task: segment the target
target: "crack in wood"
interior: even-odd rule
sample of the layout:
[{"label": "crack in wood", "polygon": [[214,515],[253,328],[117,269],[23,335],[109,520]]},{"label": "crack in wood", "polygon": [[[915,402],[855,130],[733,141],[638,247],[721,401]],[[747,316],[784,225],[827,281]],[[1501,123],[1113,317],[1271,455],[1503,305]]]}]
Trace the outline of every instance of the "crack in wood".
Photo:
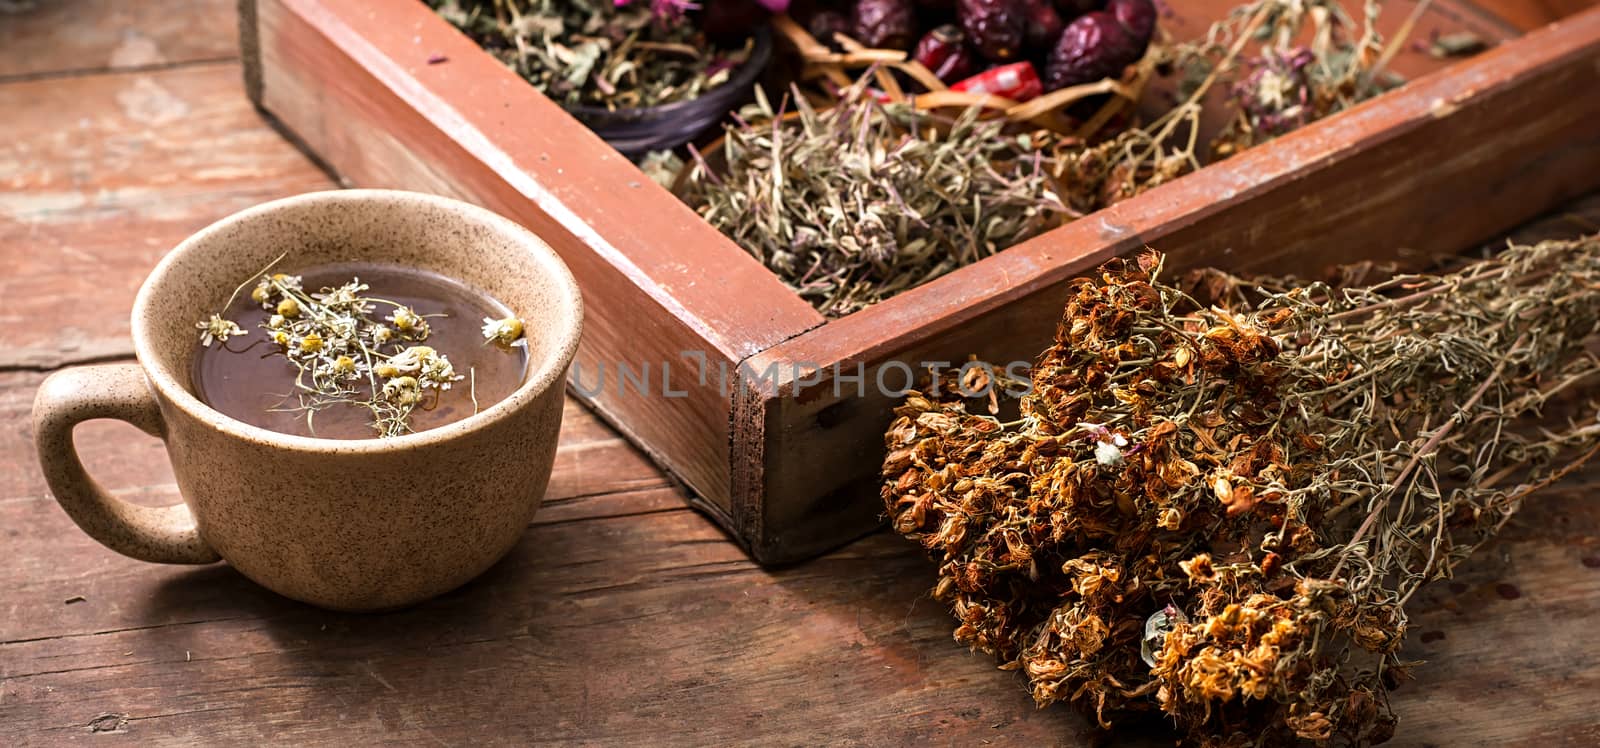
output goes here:
[{"label": "crack in wood", "polygon": [[[679,506],[604,515],[593,515],[571,518],[566,518],[541,522],[537,517],[528,527],[537,528],[551,527],[589,521],[624,519],[654,515],[692,512],[689,506]],[[629,493],[627,490],[619,493]]]},{"label": "crack in wood", "polygon": [[0,641],[1,646],[109,635],[139,631],[143,631],[173,627],[199,625],[249,619],[255,619],[255,616],[231,616],[225,617],[186,621],[169,622],[139,626],[135,626],[89,632],[70,633],[10,640]]},{"label": "crack in wood", "polygon": [[124,362],[131,362],[135,356],[131,341],[107,341],[68,350],[54,348],[28,347],[0,350],[0,373],[17,372],[48,373],[59,369],[82,365]]},{"label": "crack in wood", "polygon": [[106,75],[141,74],[215,65],[238,63],[241,58],[236,55],[199,58],[187,60],[122,66],[101,66],[5,75],[0,75],[0,85],[15,83]]}]

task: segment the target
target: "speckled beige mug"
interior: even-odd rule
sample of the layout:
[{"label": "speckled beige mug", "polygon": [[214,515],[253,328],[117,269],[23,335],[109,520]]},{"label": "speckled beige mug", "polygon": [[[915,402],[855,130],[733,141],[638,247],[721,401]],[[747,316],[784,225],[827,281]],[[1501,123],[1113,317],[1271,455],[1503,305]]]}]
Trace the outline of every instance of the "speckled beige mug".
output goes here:
[{"label": "speckled beige mug", "polygon": [[[303,195],[262,205],[226,218],[186,240],[163,259],[140,289],[131,319],[137,363],[76,368],[54,374],[41,385],[33,410],[37,450],[50,488],[65,511],[90,536],[117,552],[146,561],[194,565],[225,559],[247,577],[285,596],[336,610],[378,610],[406,606],[451,590],[486,570],[514,546],[543,498],[557,446],[565,376],[579,339],[582,313],[579,292],[570,272],[546,243],[517,224],[472,205],[416,193],[352,189]],[[190,371],[199,347],[195,323],[223,306],[235,287],[285,252],[280,267],[295,268],[334,262],[383,262],[418,268],[457,279],[502,301],[528,322],[530,363],[524,381],[514,394],[470,417],[435,429],[394,438],[344,441],[284,435],[242,423],[213,410],[193,395]],[[184,503],[159,509],[137,505],[112,497],[85,472],[71,440],[75,424],[99,417],[122,420],[164,440]]]}]

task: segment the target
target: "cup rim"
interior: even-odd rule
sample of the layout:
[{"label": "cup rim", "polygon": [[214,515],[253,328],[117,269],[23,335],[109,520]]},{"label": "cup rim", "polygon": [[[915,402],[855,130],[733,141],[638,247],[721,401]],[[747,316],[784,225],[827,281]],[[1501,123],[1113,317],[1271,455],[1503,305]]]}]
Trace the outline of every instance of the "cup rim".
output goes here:
[{"label": "cup rim", "polygon": [[[553,386],[564,386],[565,374],[575,354],[583,326],[582,296],[572,272],[545,240],[519,224],[496,213],[462,201],[426,193],[378,189],[337,189],[305,193],[266,202],[224,217],[183,240],[160,260],[142,283],[133,306],[131,327],[135,356],[148,379],[163,397],[180,409],[223,434],[289,451],[376,454],[400,452],[449,441],[502,421],[545,394]],[[268,214],[305,205],[328,202],[412,204],[446,209],[487,225],[525,247],[552,279],[556,293],[573,309],[573,323],[558,331],[551,354],[540,360],[529,360],[530,369],[514,392],[471,416],[419,432],[384,438],[338,439],[287,434],[248,424],[216,410],[198,398],[155,358],[149,311],[154,308],[153,286],[179,259],[199,252],[212,236],[235,225]]]}]

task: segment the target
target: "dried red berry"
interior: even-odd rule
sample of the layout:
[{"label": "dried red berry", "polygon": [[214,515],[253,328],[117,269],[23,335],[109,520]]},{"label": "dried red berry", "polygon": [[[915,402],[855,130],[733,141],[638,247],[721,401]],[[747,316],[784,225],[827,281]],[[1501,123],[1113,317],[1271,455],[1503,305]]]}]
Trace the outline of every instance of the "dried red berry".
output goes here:
[{"label": "dried red berry", "polygon": [[958,16],[962,26],[971,42],[982,56],[992,61],[1003,62],[1015,59],[1022,51],[1026,33],[1027,19],[1022,0],[960,0],[958,7]]},{"label": "dried red berry", "polygon": [[913,0],[859,0],[855,5],[852,17],[852,37],[870,48],[909,50],[916,38],[917,26]]},{"label": "dried red berry", "polygon": [[1065,26],[1064,21],[1050,0],[1025,0],[1025,24],[1024,41],[1028,49],[1048,51],[1059,37]]},{"label": "dried red berry", "polygon": [[807,29],[811,36],[823,44],[836,48],[835,35],[839,33],[849,35],[851,31],[850,21],[841,13],[829,10],[823,10],[815,13],[808,22]]},{"label": "dried red berry", "polygon": [[1064,19],[1075,18],[1089,12],[1102,9],[1104,5],[1103,0],[1054,0],[1054,5]]},{"label": "dried red berry", "polygon": [[946,24],[931,31],[918,42],[913,56],[915,60],[929,69],[934,75],[947,84],[964,79],[974,74],[980,68],[976,56],[965,42],[965,36],[961,29],[954,25]]},{"label": "dried red berry", "polygon": [[1051,91],[1120,75],[1126,66],[1138,60],[1144,52],[1145,43],[1137,39],[1107,11],[1095,11],[1080,17],[1068,24],[1050,55],[1046,65],[1044,83],[1046,90]]},{"label": "dried red berry", "polygon": [[995,67],[977,75],[958,82],[950,87],[955,91],[982,94],[992,94],[1021,102],[1031,100],[1043,92],[1042,85],[1036,71],[1031,62],[1024,61]]},{"label": "dried red berry", "polygon": [[767,20],[771,13],[753,0],[702,0],[700,4],[701,10],[699,22],[700,29],[710,37],[722,43],[730,43],[748,38],[753,28]]},{"label": "dried red berry", "polygon": [[1106,3],[1105,10],[1113,15],[1123,27],[1129,31],[1135,39],[1146,45],[1152,37],[1156,21],[1157,12],[1152,0],[1110,0]]}]

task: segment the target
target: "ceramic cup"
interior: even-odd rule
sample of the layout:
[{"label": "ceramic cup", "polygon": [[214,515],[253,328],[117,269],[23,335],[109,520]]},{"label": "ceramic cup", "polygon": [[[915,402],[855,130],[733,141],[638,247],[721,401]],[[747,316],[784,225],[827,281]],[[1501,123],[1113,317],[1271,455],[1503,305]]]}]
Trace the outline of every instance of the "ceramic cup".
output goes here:
[{"label": "ceramic cup", "polygon": [[[137,364],[80,367],[55,373],[40,386],[33,411],[37,450],[46,480],[61,506],[83,531],[111,549],[140,560],[194,565],[225,560],[247,577],[285,596],[336,610],[379,610],[406,606],[451,590],[483,572],[514,546],[541,502],[556,452],[566,373],[579,339],[582,313],[579,292],[570,272],[545,242],[513,222],[472,205],[417,193],[369,190],[312,193],[266,204],[228,217],[187,239],[161,261],[138,292],[131,323]],[[388,263],[425,270],[458,280],[505,303],[527,322],[530,361],[524,381],[510,396],[465,419],[430,430],[388,439],[334,440],[285,435],[245,424],[215,411],[195,397],[189,373],[200,347],[194,323],[223,308],[232,291],[282,254],[278,267],[290,269],[340,262]],[[84,471],[71,438],[75,424],[98,418],[120,419],[164,440],[184,503],[162,508],[135,505],[111,496]]]}]

